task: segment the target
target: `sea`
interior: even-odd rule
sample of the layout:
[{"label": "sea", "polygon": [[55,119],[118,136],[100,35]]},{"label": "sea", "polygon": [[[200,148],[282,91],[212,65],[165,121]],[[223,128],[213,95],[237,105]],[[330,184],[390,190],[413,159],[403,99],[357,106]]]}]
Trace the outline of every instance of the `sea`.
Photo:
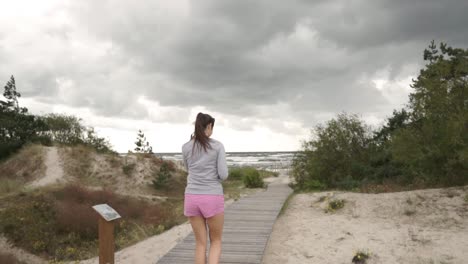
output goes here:
[{"label": "sea", "polygon": [[[283,170],[286,169],[290,169],[292,162],[294,156],[296,152],[226,152],[226,159],[228,167],[238,167],[247,166],[254,167],[258,169],[263,169],[273,171]],[[182,165],[182,153],[155,153],[155,155],[163,158],[164,159],[175,161],[178,165]]]}]

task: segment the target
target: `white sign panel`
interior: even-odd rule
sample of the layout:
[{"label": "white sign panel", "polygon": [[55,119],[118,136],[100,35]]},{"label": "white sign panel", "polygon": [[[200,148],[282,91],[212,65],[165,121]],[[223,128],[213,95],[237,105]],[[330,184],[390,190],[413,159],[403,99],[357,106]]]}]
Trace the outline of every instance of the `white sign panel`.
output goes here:
[{"label": "white sign panel", "polygon": [[100,204],[98,205],[93,206],[93,209],[97,211],[106,221],[111,221],[122,217],[112,208],[109,205],[105,204]]}]

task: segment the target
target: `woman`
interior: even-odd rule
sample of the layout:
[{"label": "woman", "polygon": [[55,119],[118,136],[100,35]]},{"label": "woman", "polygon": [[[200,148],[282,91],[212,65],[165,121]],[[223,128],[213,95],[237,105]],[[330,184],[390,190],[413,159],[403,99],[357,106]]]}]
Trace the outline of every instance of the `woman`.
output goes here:
[{"label": "woman", "polygon": [[224,198],[223,189],[221,182],[228,178],[228,170],[226,162],[224,145],[220,142],[209,137],[212,135],[215,119],[207,114],[199,113],[196,118],[194,134],[191,136],[191,140],[182,146],[182,153],[185,166],[188,172],[188,176],[187,185],[185,190],[184,211],[184,215],[188,217],[192,227],[196,241],[195,264],[205,264],[206,259],[207,237],[207,224],[211,246],[209,251],[208,264],[214,264],[219,263],[221,252],[221,242],[224,220]]}]

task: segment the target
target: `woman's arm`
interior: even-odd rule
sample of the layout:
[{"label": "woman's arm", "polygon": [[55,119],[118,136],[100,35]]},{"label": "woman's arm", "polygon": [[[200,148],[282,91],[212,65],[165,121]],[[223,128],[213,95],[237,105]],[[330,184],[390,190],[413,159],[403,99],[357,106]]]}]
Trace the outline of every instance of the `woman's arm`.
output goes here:
[{"label": "woman's arm", "polygon": [[184,166],[187,172],[188,172],[188,164],[187,159],[186,155],[187,156],[185,152],[184,153],[184,149],[182,146],[182,154],[183,160],[182,158]]},{"label": "woman's arm", "polygon": [[226,161],[226,156],[224,147],[222,143],[220,143],[220,147],[218,153],[217,161],[217,165],[218,175],[221,180],[226,180],[228,177],[228,169]]}]

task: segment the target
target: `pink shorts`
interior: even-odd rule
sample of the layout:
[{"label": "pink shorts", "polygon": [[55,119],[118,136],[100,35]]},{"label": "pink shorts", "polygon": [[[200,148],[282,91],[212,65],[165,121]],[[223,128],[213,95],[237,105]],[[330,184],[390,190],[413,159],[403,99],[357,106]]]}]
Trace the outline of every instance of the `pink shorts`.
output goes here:
[{"label": "pink shorts", "polygon": [[205,218],[209,218],[214,216],[220,213],[224,212],[224,195],[196,194],[185,194],[184,205],[184,215],[188,217],[191,216],[201,216]]}]

